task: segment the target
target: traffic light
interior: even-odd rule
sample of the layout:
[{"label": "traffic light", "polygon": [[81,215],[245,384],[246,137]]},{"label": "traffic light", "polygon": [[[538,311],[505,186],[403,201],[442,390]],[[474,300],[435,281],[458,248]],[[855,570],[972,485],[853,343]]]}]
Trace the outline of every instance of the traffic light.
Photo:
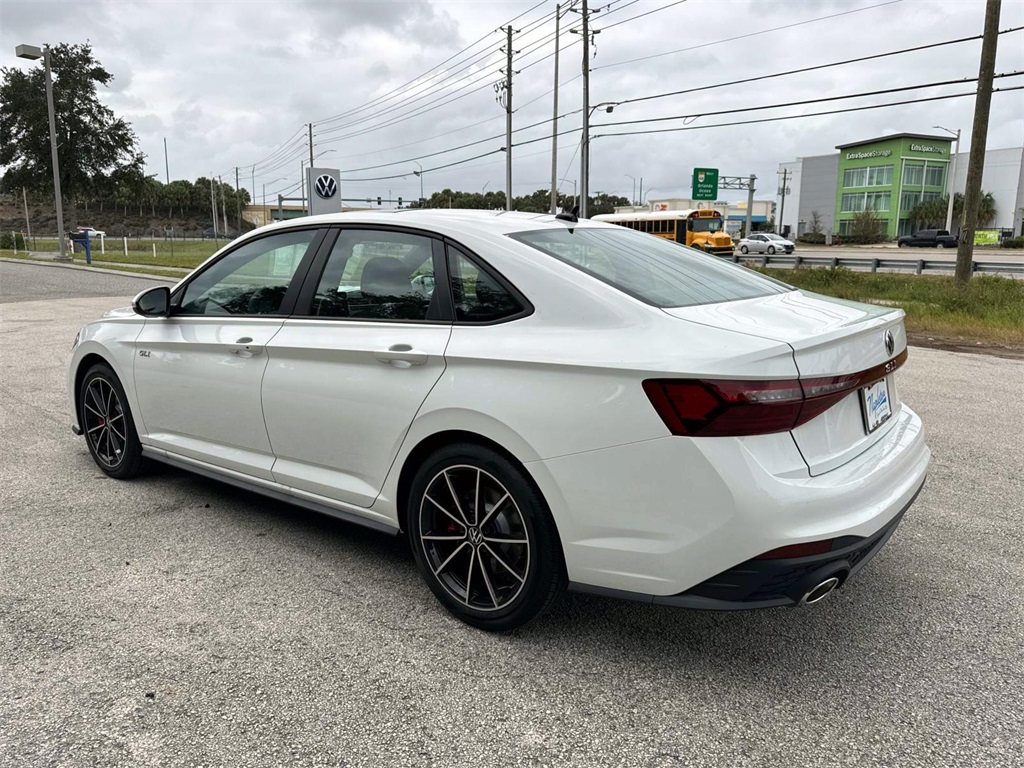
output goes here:
[{"label": "traffic light", "polygon": [[399,196],[398,199],[398,207],[401,208],[403,200],[401,196]]},{"label": "traffic light", "polygon": [[381,196],[378,196],[377,199],[377,205],[380,206],[382,205],[382,200]]}]

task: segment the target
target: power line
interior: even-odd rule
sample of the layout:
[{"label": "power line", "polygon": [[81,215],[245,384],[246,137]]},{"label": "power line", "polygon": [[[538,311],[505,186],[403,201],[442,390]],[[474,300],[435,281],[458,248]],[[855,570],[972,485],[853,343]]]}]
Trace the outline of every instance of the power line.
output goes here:
[{"label": "power line", "polygon": [[[672,128],[620,132],[596,135],[591,138],[627,136],[675,132],[747,125],[762,123],[847,113],[891,107],[939,101],[972,96],[976,96],[976,91],[900,101],[882,104],[871,105],[784,116],[779,116],[757,119],[707,125],[691,125]],[[1007,88],[993,89],[993,93],[1006,92],[1024,90],[1024,86],[1012,86]],[[533,143],[529,141],[522,144]]]},{"label": "power line", "polygon": [[[593,127],[598,128],[675,120],[691,120],[703,117],[749,112],[796,106],[802,106],[826,102],[916,90],[977,82],[977,76],[958,79],[906,86],[842,95],[782,103],[775,103],[750,107],[689,114],[602,123]],[[1020,76],[1024,71],[995,74],[996,78]]]},{"label": "power line", "polygon": [[[314,121],[316,125],[332,122],[370,107],[399,93],[420,81],[432,72],[439,69],[487,39],[494,32],[489,32],[475,41],[436,65],[389,92],[361,105],[334,116]],[[545,4],[546,0],[542,0],[535,5],[508,21],[506,25],[512,23]],[[478,59],[492,49],[497,49],[493,44],[486,48],[484,54],[478,54]],[[540,18],[545,19],[554,15],[550,13]]]},{"label": "power line", "polygon": [[614,63],[592,68],[594,71],[647,60],[722,44],[782,30],[801,26],[819,21],[826,20],[902,2],[904,0],[888,0],[875,5],[863,7],[793,23],[716,41],[704,43],[689,47]]},{"label": "power line", "polygon": [[[730,86],[749,83],[856,63],[967,42],[981,39],[981,34],[955,39],[850,59],[764,75],[681,90],[627,99],[615,102],[616,106],[626,104],[688,94],[701,91]],[[1018,26],[1003,30],[998,34],[1008,34],[1022,30],[1024,27]]]},{"label": "power line", "polygon": [[601,27],[600,31],[604,31],[620,25],[667,9],[686,2],[689,0],[678,0],[669,4],[637,15],[629,18],[618,21],[613,24]]}]

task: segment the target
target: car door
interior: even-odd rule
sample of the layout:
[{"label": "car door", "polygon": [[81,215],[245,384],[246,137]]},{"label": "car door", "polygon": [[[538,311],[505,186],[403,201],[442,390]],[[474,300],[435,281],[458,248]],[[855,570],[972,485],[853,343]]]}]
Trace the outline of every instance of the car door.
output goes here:
[{"label": "car door", "polygon": [[275,480],[298,490],[361,507],[372,506],[407,431],[424,400],[445,369],[444,353],[453,327],[441,242],[420,233],[380,228],[354,227],[340,230],[330,251],[314,265],[299,299],[296,315],[286,320],[278,334],[267,345],[269,360],[262,387],[263,412],[276,459],[272,469]]},{"label": "car door", "polygon": [[765,251],[767,244],[762,236],[754,234],[749,237],[752,245],[752,250],[759,254]]},{"label": "car door", "polygon": [[134,376],[145,445],[272,481],[273,456],[263,417],[260,386],[267,363],[266,348],[294,304],[302,279],[326,230],[307,227],[249,240],[205,267],[174,293],[170,317],[148,319],[136,342]]}]

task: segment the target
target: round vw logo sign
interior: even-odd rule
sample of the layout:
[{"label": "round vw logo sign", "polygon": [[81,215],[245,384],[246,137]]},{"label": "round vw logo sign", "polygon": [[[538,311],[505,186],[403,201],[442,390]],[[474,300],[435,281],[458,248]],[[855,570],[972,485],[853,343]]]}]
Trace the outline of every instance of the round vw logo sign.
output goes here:
[{"label": "round vw logo sign", "polygon": [[330,199],[337,193],[337,183],[334,178],[326,174],[319,176],[315,182],[314,188],[318,196],[324,199]]},{"label": "round vw logo sign", "polygon": [[895,341],[892,332],[887,330],[884,334],[884,343],[886,351],[890,356],[894,353],[895,347]]}]

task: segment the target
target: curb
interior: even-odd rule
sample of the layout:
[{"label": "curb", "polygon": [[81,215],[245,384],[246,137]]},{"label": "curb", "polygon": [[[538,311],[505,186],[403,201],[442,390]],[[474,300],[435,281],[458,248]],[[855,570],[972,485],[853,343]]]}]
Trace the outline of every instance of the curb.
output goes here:
[{"label": "curb", "polygon": [[172,278],[141,272],[135,272],[124,270],[113,270],[81,265],[61,263],[56,263],[32,259],[19,259],[4,257],[0,257],[0,262],[16,264],[23,264],[36,265],[51,268],[57,268],[128,277],[134,277],[172,284],[178,282]]}]

